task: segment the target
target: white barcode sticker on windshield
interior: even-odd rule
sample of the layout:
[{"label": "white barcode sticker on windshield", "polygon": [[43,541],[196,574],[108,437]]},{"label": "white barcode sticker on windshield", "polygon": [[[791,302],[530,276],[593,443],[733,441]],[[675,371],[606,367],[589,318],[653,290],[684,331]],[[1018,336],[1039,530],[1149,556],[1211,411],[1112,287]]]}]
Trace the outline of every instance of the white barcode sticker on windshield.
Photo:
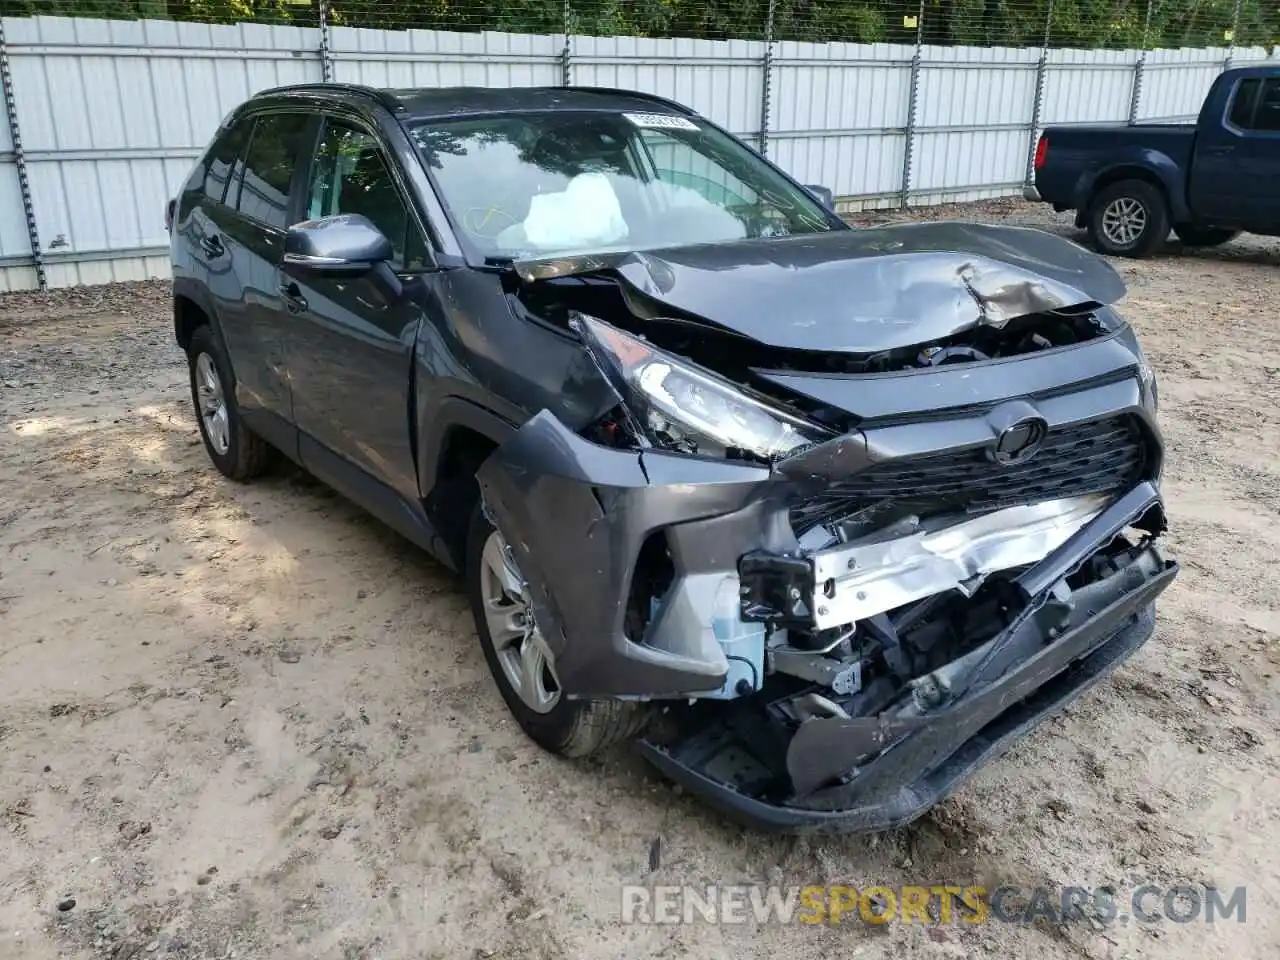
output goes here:
[{"label": "white barcode sticker on windshield", "polygon": [[684,117],[674,115],[626,113],[625,117],[636,126],[642,128],[675,129],[698,131],[697,125]]}]

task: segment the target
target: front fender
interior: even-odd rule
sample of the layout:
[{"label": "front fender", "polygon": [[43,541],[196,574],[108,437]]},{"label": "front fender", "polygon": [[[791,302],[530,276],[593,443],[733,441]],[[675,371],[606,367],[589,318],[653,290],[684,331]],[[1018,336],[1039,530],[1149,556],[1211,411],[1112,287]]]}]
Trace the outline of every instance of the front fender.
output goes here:
[{"label": "front fender", "polygon": [[[697,548],[675,549],[676,577],[673,594],[695,587],[706,570],[736,571],[737,556],[759,539],[757,500],[773,476],[767,467],[686,457],[650,450],[622,450],[594,444],[572,432],[547,410],[534,417],[488,458],[477,474],[486,511],[511,548],[529,588],[536,619],[554,655],[559,685],[568,696],[668,697],[710,693],[723,687],[728,666],[720,647],[701,630],[654,630],[643,638],[629,638],[624,629],[629,592],[643,545],[654,532],[679,529],[697,534]],[[716,521],[732,514],[735,522],[725,531]]]},{"label": "front fender", "polygon": [[425,499],[431,495],[438,477],[441,457],[454,430],[461,428],[485,438],[497,447],[514,435],[516,428],[509,421],[478,404],[460,397],[452,396],[432,405],[424,390],[417,396],[416,423],[416,437],[420,496]]}]

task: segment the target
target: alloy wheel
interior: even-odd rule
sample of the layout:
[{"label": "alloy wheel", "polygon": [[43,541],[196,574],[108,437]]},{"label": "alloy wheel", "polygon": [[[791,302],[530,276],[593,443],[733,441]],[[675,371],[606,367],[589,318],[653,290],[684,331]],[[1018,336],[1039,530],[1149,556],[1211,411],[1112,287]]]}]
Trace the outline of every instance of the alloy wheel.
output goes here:
[{"label": "alloy wheel", "polygon": [[221,381],[213,359],[208,353],[200,353],[196,360],[196,375],[199,412],[208,440],[218,455],[225,455],[230,448],[229,413]]},{"label": "alloy wheel", "polygon": [[527,586],[502,535],[495,530],[488,537],[482,550],[480,587],[487,627],[498,661],[509,684],[523,703],[537,713],[547,714],[560,702],[561,692],[554,668],[554,657],[535,621]]},{"label": "alloy wheel", "polygon": [[1117,197],[1104,208],[1102,218],[1102,230],[1108,240],[1119,247],[1129,247],[1136,243],[1146,229],[1148,220],[1146,209],[1139,201],[1130,197]]}]

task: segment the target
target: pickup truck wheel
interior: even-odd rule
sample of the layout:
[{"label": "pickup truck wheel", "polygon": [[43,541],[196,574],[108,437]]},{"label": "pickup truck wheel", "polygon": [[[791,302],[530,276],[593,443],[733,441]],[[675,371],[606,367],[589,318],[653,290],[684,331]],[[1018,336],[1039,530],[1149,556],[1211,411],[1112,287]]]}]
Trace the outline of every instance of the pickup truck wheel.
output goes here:
[{"label": "pickup truck wheel", "polygon": [[1184,245],[1191,247],[1214,247],[1224,244],[1237,236],[1240,231],[1220,228],[1200,227],[1192,225],[1174,225],[1174,231]]},{"label": "pickup truck wheel", "polygon": [[608,700],[570,700],[562,694],[555,673],[555,659],[536,623],[526,583],[503,536],[490,525],[477,505],[469,528],[466,574],[467,588],[483,653],[503,699],[523,732],[545,749],[569,757],[584,757],[640,734],[649,716],[648,704],[632,701]]},{"label": "pickup truck wheel", "polygon": [[1148,255],[1167,239],[1170,227],[1167,204],[1159,188],[1142,180],[1128,180],[1109,185],[1097,194],[1090,209],[1089,232],[1096,247],[1105,254],[1140,258]]},{"label": "pickup truck wheel", "polygon": [[194,331],[189,341],[188,352],[191,393],[201,436],[211,461],[222,474],[233,480],[246,481],[262,474],[270,467],[274,451],[266,442],[251,431],[243,422],[234,401],[233,383],[225,357],[217,340],[209,326],[201,326]]}]

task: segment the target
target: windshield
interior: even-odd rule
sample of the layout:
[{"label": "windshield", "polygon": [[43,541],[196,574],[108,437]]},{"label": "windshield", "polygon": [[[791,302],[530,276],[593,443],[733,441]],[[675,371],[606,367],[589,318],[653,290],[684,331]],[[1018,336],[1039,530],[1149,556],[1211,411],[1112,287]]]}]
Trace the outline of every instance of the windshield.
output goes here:
[{"label": "windshield", "polygon": [[431,121],[412,130],[420,153],[433,174],[457,228],[486,259],[514,259],[563,254],[642,249],[824,232],[836,229],[836,222],[809,193],[793,185],[748,148],[707,124],[679,115],[558,111]]}]

